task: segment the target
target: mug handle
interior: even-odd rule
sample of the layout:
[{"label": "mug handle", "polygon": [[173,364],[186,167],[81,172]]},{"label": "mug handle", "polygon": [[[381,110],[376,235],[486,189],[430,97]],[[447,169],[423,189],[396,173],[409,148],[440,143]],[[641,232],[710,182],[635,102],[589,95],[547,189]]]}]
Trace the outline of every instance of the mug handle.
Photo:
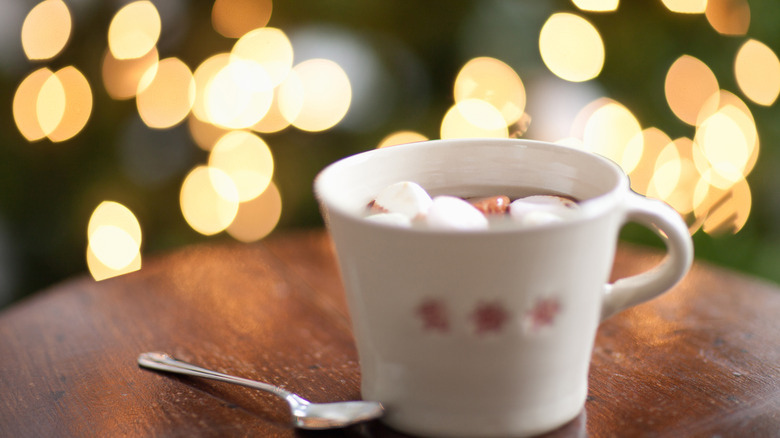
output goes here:
[{"label": "mug handle", "polygon": [[618,280],[611,284],[606,285],[602,303],[601,319],[602,321],[623,310],[651,299],[672,288],[688,272],[693,260],[693,245],[687,226],[678,213],[667,204],[661,201],[644,197],[634,192],[629,192],[625,204],[626,213],[625,222],[636,222],[649,228],[664,241],[667,251],[667,256],[659,265],[643,273]]}]

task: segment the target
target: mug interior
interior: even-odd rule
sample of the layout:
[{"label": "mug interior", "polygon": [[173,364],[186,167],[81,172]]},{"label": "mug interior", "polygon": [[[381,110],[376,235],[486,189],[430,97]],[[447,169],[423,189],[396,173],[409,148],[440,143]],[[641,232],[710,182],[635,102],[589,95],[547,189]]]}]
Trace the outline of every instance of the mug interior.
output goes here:
[{"label": "mug interior", "polygon": [[619,194],[627,190],[628,178],[615,163],[592,153],[563,145],[519,139],[456,139],[452,140],[434,140],[373,150],[342,159],[325,168],[315,179],[315,195],[328,209],[352,216],[362,216],[368,204],[382,189],[395,182],[410,181],[418,183],[432,195],[451,195],[463,197],[486,196],[501,194],[514,198],[536,194],[554,194],[571,196],[580,202],[584,209],[592,211],[610,207]]}]

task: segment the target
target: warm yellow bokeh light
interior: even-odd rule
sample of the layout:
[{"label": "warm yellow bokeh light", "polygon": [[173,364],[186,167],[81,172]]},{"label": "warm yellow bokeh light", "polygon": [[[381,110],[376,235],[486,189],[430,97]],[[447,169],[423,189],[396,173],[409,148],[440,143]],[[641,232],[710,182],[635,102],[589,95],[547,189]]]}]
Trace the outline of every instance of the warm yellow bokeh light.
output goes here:
[{"label": "warm yellow bokeh light", "polygon": [[[274,162],[272,154],[267,144],[257,135],[244,131],[233,131],[226,134],[217,141],[209,156],[208,164],[212,168],[221,170],[232,179],[240,201],[245,202],[255,198],[263,192],[271,181],[274,170]],[[228,199],[233,195],[227,194]]]},{"label": "warm yellow bokeh light", "polygon": [[93,277],[99,280],[105,278],[140,269],[140,247],[142,239],[141,228],[135,216],[128,208],[121,204],[113,201],[104,201],[93,211],[87,228],[88,244],[87,262]]},{"label": "warm yellow bokeh light", "polygon": [[131,2],[121,8],[113,17],[109,26],[108,35],[108,46],[114,57],[120,59],[138,58],[144,56],[156,45],[161,33],[161,21],[159,13],[153,3],[145,0]]},{"label": "warm yellow bokeh light", "polygon": [[780,60],[770,47],[754,39],[750,39],[742,45],[737,54],[734,65],[735,74],[738,85],[747,98],[760,105],[769,106],[775,102],[780,92]]},{"label": "warm yellow bokeh light", "polygon": [[667,145],[662,151],[661,151],[655,164],[654,171],[648,189],[647,196],[663,200],[671,196],[680,181],[682,170],[682,158],[678,147],[679,139]]},{"label": "warm yellow bokeh light", "polygon": [[41,92],[42,87],[50,78],[54,76],[53,72],[47,68],[41,68],[28,75],[19,85],[14,96],[13,105],[13,110],[14,120],[21,134],[29,141],[37,141],[47,136],[40,124],[38,114],[38,98]]},{"label": "warm yellow bokeh light", "polygon": [[215,76],[225,67],[230,63],[231,55],[228,53],[217,53],[204,60],[195,70],[193,75],[196,85],[196,98],[191,112],[199,119],[204,122],[213,123],[209,115],[206,100],[207,93],[211,83]]},{"label": "warm yellow bokeh light", "polygon": [[293,64],[293,47],[288,37],[282,30],[275,28],[262,28],[253,30],[240,38],[235,44],[231,52],[232,58],[255,62],[261,66],[271,82],[263,85],[270,88],[278,85],[289,75]]},{"label": "warm yellow bokeh light", "polygon": [[381,140],[377,147],[377,148],[381,148],[404,144],[412,143],[416,142],[425,141],[429,139],[425,136],[415,131],[399,131],[388,135]]},{"label": "warm yellow bokeh light", "polygon": [[190,135],[197,145],[202,149],[206,151],[211,151],[220,138],[230,131],[207,122],[202,121],[191,112],[187,119],[187,124]]},{"label": "warm yellow bokeh light", "polygon": [[584,11],[599,12],[609,12],[617,10],[619,4],[619,0],[572,0],[575,5],[580,9]]},{"label": "warm yellow bokeh light", "polygon": [[198,166],[187,175],[182,185],[180,196],[180,205],[182,213],[187,223],[196,231],[204,235],[214,235],[226,229],[236,216],[239,207],[238,192],[232,179],[220,169],[213,169],[206,166]]},{"label": "warm yellow bokeh light", "polygon": [[703,106],[697,120],[697,125],[702,126],[706,121],[719,112],[726,116],[739,127],[745,140],[750,155],[741,173],[746,176],[750,173],[756,163],[759,151],[759,138],[756,124],[750,109],[744,101],[732,93],[722,89],[719,93],[707,100]]},{"label": "warm yellow bokeh light", "polygon": [[111,54],[110,50],[106,50],[102,65],[102,77],[104,86],[107,92],[113,99],[120,100],[124,100],[134,98],[139,91],[143,91],[150,83],[142,83],[141,80],[148,71],[150,73],[146,77],[150,82],[156,74],[159,60],[159,55],[156,48],[152,48],[148,53],[139,58],[127,59],[121,60],[117,59]]},{"label": "warm yellow bokeh light", "polygon": [[743,228],[749,216],[752,204],[752,197],[749,185],[745,179],[741,179],[727,189],[720,189],[708,184],[709,177],[705,174],[695,189],[694,198],[694,212],[697,223],[701,225],[704,232],[713,235],[720,235],[728,233],[734,234]]},{"label": "warm yellow bokeh light", "polygon": [[690,125],[695,125],[702,106],[707,100],[719,91],[718,81],[711,69],[704,63],[697,58],[687,55],[683,55],[674,62],[667,72],[664,89],[667,102],[674,114],[681,120]]},{"label": "warm yellow bokeh light", "polygon": [[440,135],[442,139],[455,138],[508,138],[508,129],[501,112],[489,103],[479,99],[467,99],[457,103],[448,110],[441,123]]},{"label": "warm yellow bokeh light", "polygon": [[206,86],[204,104],[208,120],[221,127],[229,129],[242,129],[251,127],[263,118],[267,113],[273,100],[273,91],[268,74],[263,67],[255,62],[231,58],[229,62],[218,71]]},{"label": "warm yellow bokeh light", "polygon": [[694,210],[694,192],[701,177],[693,161],[693,153],[694,145],[692,140],[683,137],[675,140],[667,145],[660,153],[655,165],[655,170],[649,186],[647,196],[660,199],[669,204],[681,214],[686,215]]},{"label": "warm yellow bokeh light", "polygon": [[113,201],[104,201],[93,211],[88,224],[87,233],[88,239],[96,231],[99,226],[111,225],[123,229],[134,241],[136,245],[139,249],[142,242],[142,231],[139,223],[137,219],[130,209],[120,203]]},{"label": "warm yellow bokeh light", "polygon": [[526,92],[522,80],[512,68],[498,59],[487,57],[473,58],[465,64],[457,75],[454,85],[454,97],[456,103],[468,99],[478,99],[488,102],[500,111],[507,125],[511,125],[515,123],[523,116],[526,103]]},{"label": "warm yellow bokeh light", "polygon": [[327,59],[310,59],[295,66],[288,77],[279,87],[279,107],[283,115],[293,126],[304,131],[317,132],[326,130],[334,126],[341,121],[349,109],[352,97],[352,88],[346,72],[335,62]]},{"label": "warm yellow bokeh light", "polygon": [[670,11],[678,13],[692,13],[690,14],[704,13],[707,6],[707,0],[662,0],[663,3]]},{"label": "warm yellow bokeh light", "polygon": [[44,60],[53,58],[61,52],[69,40],[72,28],[72,19],[67,6],[62,0],[45,0],[36,5],[27,15],[22,25],[21,36],[22,47],[29,60]]},{"label": "warm yellow bokeh light", "polygon": [[543,62],[551,72],[563,79],[574,82],[583,82],[597,77],[602,70],[605,58],[605,51],[603,42],[597,29],[585,19],[577,15],[569,13],[556,13],[548,18],[541,30],[539,41],[539,47]]},{"label": "warm yellow bokeh light", "polygon": [[751,17],[750,7],[747,0],[708,0],[705,13],[707,19],[711,26],[719,33],[725,35],[745,35],[749,28]]},{"label": "warm yellow bokeh light", "polygon": [[138,253],[138,249],[132,237],[124,230],[118,227],[111,225],[102,225],[97,227],[90,237],[89,247],[92,252],[103,264],[112,269],[122,269],[133,261],[136,257]]},{"label": "warm yellow bokeh light", "polygon": [[92,250],[88,245],[86,254],[87,266],[94,280],[99,281],[140,270],[141,268],[141,255],[139,251],[133,260],[128,264],[122,268],[118,269],[114,269],[106,265],[99,260]]},{"label": "warm yellow bokeh light", "polygon": [[263,193],[251,200],[240,204],[237,215],[227,229],[227,233],[236,239],[243,242],[251,242],[261,239],[270,233],[276,226],[281,216],[282,208],[282,200],[278,188],[272,181]]},{"label": "warm yellow bokeh light", "polygon": [[93,105],[93,97],[90,85],[85,77],[79,70],[72,66],[68,66],[56,72],[55,76],[59,81],[64,93],[64,101],[65,105],[63,113],[55,128],[49,132],[48,137],[54,142],[59,142],[67,140],[73,137],[81,131],[85,126],[91,114]]},{"label": "warm yellow bokeh light", "polygon": [[189,67],[177,58],[165,58],[158,63],[156,71],[152,69],[140,80],[141,85],[148,81],[148,77],[154,76],[145,88],[137,94],[136,101],[139,114],[146,125],[152,128],[162,129],[171,127],[181,122],[189,113],[193,105],[195,97],[195,83]]},{"label": "warm yellow bokeh light", "polygon": [[616,102],[609,102],[594,111],[586,123],[582,139],[585,149],[609,158],[617,163],[627,172],[631,172],[636,166],[642,154],[643,144],[641,133],[642,129],[636,117],[624,106]]},{"label": "warm yellow bokeh light", "polygon": [[281,112],[279,100],[279,92],[275,90],[273,93],[273,98],[270,107],[262,119],[250,127],[254,131],[262,133],[273,133],[281,131],[290,126],[290,123]]},{"label": "warm yellow bokeh light", "polygon": [[695,140],[707,164],[699,159],[698,164],[700,171],[711,169],[712,173],[709,182],[719,188],[726,189],[739,180],[749,172],[748,168],[754,161],[754,155],[758,143],[756,130],[750,118],[737,108],[733,106],[726,106],[718,111],[703,122],[697,131]]},{"label": "warm yellow bokeh light", "polygon": [[668,135],[659,129],[654,127],[650,127],[645,129],[638,135],[630,140],[631,149],[638,148],[633,144],[637,142],[642,142],[642,153],[634,169],[629,172],[631,187],[635,192],[645,195],[647,195],[650,182],[654,174],[657,162],[660,154],[672,141]]},{"label": "warm yellow bokeh light", "polygon": [[65,90],[62,83],[57,75],[53,74],[43,83],[37,98],[36,111],[39,124],[45,135],[49,135],[58,126],[64,115],[66,102]]},{"label": "warm yellow bokeh light", "polygon": [[223,36],[230,38],[238,38],[252,30],[266,26],[269,21],[272,14],[272,0],[216,0],[212,8],[211,18],[214,29]]}]

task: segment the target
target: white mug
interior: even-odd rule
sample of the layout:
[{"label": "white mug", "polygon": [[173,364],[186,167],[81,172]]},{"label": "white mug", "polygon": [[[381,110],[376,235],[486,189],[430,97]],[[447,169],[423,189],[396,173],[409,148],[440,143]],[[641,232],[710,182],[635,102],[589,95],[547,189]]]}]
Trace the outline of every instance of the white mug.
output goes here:
[{"label": "white mug", "polygon": [[[589,365],[598,323],[615,313],[652,298],[671,288],[684,276],[693,260],[692,242],[684,221],[669,205],[632,193],[626,175],[615,163],[587,151],[549,143],[512,139],[462,139],[429,141],[363,152],[331,164],[318,175],[313,186],[333,242],[346,292],[361,368],[363,398],[382,402],[386,409],[385,424],[402,432],[430,436],[528,436],[556,429],[575,418],[585,406]],[[461,196],[507,195],[511,198],[532,192],[565,194],[580,201],[578,217],[536,227],[459,231],[397,227],[363,219],[367,206],[382,188],[399,181],[414,181],[431,193]],[[620,228],[630,220],[654,230],[665,242],[668,256],[655,269],[608,284]]]}]

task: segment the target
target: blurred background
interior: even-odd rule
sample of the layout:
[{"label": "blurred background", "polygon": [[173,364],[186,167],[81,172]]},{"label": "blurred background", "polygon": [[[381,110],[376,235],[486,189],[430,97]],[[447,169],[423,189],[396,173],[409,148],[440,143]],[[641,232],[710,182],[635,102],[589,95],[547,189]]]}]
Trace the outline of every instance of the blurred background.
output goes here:
[{"label": "blurred background", "polygon": [[[0,13],[0,308],[73,275],[88,274],[98,281],[142,269],[144,258],[198,242],[238,241],[250,243],[284,230],[323,226],[311,189],[315,174],[329,163],[356,152],[424,139],[463,137],[518,137],[568,143],[614,159],[629,173],[634,191],[669,202],[688,222],[699,259],[780,282],[780,197],[773,191],[780,188],[780,110],[776,102],[780,88],[780,4],[774,0],[425,0],[329,1],[215,0],[116,1],[112,0],[3,0]],[[622,239],[650,245],[660,244],[650,233],[629,225]]]}]

